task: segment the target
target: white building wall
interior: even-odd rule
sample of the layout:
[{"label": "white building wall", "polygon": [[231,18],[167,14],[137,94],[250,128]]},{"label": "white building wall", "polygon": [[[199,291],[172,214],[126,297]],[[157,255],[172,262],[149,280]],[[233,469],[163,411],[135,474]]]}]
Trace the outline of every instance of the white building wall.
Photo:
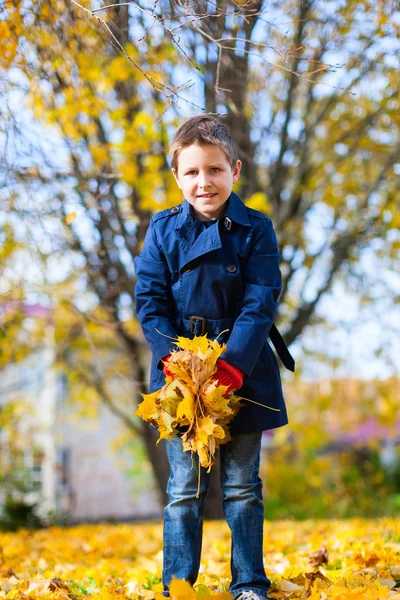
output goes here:
[{"label": "white building wall", "polygon": [[68,510],[72,521],[112,519],[149,518],[161,516],[161,507],[155,490],[150,487],[153,482],[149,481],[149,489],[137,492],[135,480],[127,476],[132,458],[125,452],[116,452],[111,446],[116,437],[124,434],[125,429],[120,419],[112,414],[105,406],[101,406],[98,419],[80,419],[75,424],[61,423],[59,430],[59,447],[68,450],[70,455],[70,469],[67,486],[59,486],[60,505]]},{"label": "white building wall", "polygon": [[[25,407],[17,424],[19,445],[24,456],[25,467],[31,470],[32,477],[37,483],[37,489],[27,496],[28,501],[41,501],[40,513],[45,514],[56,509],[54,464],[55,458],[54,421],[56,415],[55,410],[55,395],[56,377],[51,368],[54,358],[54,353],[50,345],[24,359],[21,363],[12,364],[0,373],[0,401],[2,405],[15,401],[23,402]],[[36,449],[43,449],[43,460],[40,468],[35,461]],[[2,445],[2,460],[8,463],[7,449],[6,438]]]},{"label": "white building wall", "polygon": [[[148,489],[138,488],[138,482],[127,474],[134,458],[126,451],[117,452],[111,447],[114,440],[126,432],[124,424],[102,403],[97,417],[86,419],[76,415],[78,407],[67,406],[68,392],[62,385],[63,377],[54,367],[53,328],[48,325],[48,346],[16,364],[11,364],[0,373],[0,405],[15,400],[23,400],[27,406],[19,426],[21,439],[25,447],[25,460],[27,468],[34,469],[33,449],[35,445],[43,449],[43,460],[40,469],[32,474],[41,484],[39,489],[28,496],[28,500],[40,500],[39,515],[44,516],[50,512],[63,516],[65,520],[73,522],[89,520],[127,520],[137,518],[161,517],[161,508],[155,486],[151,487],[152,478],[150,471]],[[62,453],[69,455],[68,472],[62,472]],[[6,452],[7,444],[2,443],[2,453]],[[121,388],[120,394],[127,393]]]}]

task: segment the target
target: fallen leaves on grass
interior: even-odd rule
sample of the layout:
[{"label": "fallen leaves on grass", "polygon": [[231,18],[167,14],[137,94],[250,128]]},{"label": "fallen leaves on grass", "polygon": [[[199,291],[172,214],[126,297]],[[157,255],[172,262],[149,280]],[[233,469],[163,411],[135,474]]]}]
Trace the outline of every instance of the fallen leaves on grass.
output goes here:
[{"label": "fallen leaves on grass", "polygon": [[[0,532],[0,598],[24,600],[42,598],[53,600],[113,600],[117,599],[140,600],[163,600],[162,569],[162,524],[124,524],[114,525],[83,525],[75,527],[53,527],[39,531]],[[400,521],[393,519],[351,519],[343,520],[294,522],[286,521],[265,522],[263,551],[265,572],[271,581],[269,596],[278,600],[400,600]],[[226,521],[204,523],[203,550],[199,576],[193,588],[188,582],[175,579],[171,582],[171,600],[232,600],[232,595],[228,592],[231,575],[229,566],[231,537]]]}]

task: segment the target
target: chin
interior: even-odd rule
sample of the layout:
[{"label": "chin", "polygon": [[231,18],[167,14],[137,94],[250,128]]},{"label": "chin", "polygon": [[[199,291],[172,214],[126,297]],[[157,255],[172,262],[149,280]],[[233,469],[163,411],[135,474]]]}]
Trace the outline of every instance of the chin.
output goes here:
[{"label": "chin", "polygon": [[202,207],[203,210],[207,210],[209,212],[213,212],[217,211],[220,207],[218,205],[206,203],[207,204],[203,204]]}]

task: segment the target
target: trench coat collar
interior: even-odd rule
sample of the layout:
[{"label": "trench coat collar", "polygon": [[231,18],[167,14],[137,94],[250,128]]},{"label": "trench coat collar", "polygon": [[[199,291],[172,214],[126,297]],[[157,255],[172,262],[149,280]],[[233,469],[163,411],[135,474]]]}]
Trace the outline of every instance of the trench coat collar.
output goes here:
[{"label": "trench coat collar", "polygon": [[[246,206],[237,194],[232,192],[227,201],[227,206],[224,215],[216,221],[229,217],[232,221],[245,226],[251,226]],[[185,198],[182,203],[182,209],[176,220],[176,229],[180,229],[186,221],[191,221],[195,218],[192,213],[192,206]]]},{"label": "trench coat collar", "polygon": [[177,216],[178,223],[176,224],[181,240],[181,246],[184,252],[185,256],[180,267],[181,271],[193,260],[212,251],[216,250],[222,247],[220,232],[219,222],[224,221],[227,216],[233,221],[246,226],[251,226],[246,207],[238,196],[232,192],[228,200],[228,204],[223,216],[201,232],[194,242],[190,240],[190,233],[197,220],[192,214],[190,203],[185,199],[182,204],[182,210]]}]

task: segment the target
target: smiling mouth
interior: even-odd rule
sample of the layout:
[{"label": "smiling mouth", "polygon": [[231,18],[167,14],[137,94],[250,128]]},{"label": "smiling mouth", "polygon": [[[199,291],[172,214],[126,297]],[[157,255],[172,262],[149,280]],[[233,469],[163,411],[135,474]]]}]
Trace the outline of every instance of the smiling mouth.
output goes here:
[{"label": "smiling mouth", "polygon": [[206,199],[214,197],[217,194],[215,193],[211,194],[198,195],[197,197],[200,198],[204,198]]}]

